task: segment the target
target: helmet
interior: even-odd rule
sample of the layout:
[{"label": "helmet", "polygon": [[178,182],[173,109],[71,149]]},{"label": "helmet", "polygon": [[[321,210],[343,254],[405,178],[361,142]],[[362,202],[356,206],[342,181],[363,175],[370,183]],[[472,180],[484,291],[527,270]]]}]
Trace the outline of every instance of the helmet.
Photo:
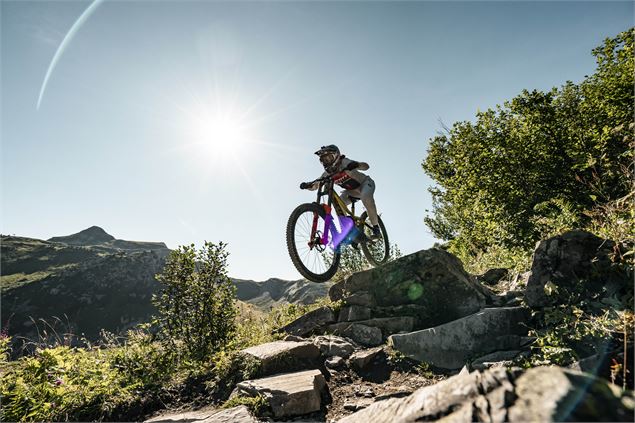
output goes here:
[{"label": "helmet", "polygon": [[328,171],[333,171],[338,163],[340,158],[340,151],[338,147],[334,145],[329,145],[327,146],[322,146],[315,154],[319,156],[320,161],[324,167]]}]

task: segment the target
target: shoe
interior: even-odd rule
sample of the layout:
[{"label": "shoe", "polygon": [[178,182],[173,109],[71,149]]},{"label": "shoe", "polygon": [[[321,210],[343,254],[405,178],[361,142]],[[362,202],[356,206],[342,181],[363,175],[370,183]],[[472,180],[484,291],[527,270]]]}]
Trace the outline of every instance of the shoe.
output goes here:
[{"label": "shoe", "polygon": [[381,237],[381,233],[380,228],[378,225],[374,225],[372,229],[372,234],[370,238],[374,240],[375,240]]}]

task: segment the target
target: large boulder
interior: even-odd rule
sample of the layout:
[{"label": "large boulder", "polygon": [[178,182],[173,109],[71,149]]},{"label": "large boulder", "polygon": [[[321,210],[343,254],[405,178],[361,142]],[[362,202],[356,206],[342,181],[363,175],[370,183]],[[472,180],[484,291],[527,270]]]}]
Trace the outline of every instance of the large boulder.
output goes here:
[{"label": "large boulder", "polygon": [[418,305],[416,320],[420,327],[432,327],[474,313],[483,307],[488,294],[482,286],[475,282],[474,278],[465,272],[461,263],[456,257],[445,251],[437,248],[432,248],[402,257],[384,266],[353,274],[343,281],[332,286],[329,291],[330,298],[335,301],[343,299],[345,303],[372,307],[390,307],[406,305]]},{"label": "large boulder", "polygon": [[412,358],[429,363],[439,368],[452,369],[459,369],[472,358],[479,357],[498,350],[511,350],[520,348],[521,336],[527,335],[527,328],[524,323],[529,319],[529,310],[521,307],[502,307],[500,308],[488,308],[466,317],[441,325],[431,328],[404,334],[396,334],[389,337],[389,342],[394,349]]},{"label": "large boulder", "polygon": [[310,370],[301,372],[281,374],[266,378],[240,382],[237,386],[239,393],[247,394],[252,396],[261,395],[268,401],[274,416],[277,418],[309,414],[320,410],[322,394],[326,386],[325,378],[319,370]]},{"label": "large boulder", "polygon": [[524,372],[519,369],[508,370],[500,368],[479,372],[464,372],[433,385],[421,388],[408,397],[377,402],[364,409],[342,419],[340,423],[367,423],[429,421],[441,419],[450,422],[518,422],[537,421],[541,422],[564,421],[632,421],[635,401],[631,392],[624,392],[616,386],[591,375],[557,367],[537,367]]},{"label": "large boulder", "polygon": [[257,365],[259,375],[268,375],[285,371],[305,369],[315,366],[318,362],[320,351],[314,344],[308,341],[275,341],[244,349],[239,352],[245,359],[254,361]]},{"label": "large boulder", "polygon": [[539,242],[534,253],[531,271],[525,293],[525,300],[530,307],[542,307],[560,303],[565,303],[579,300],[581,294],[586,300],[598,295],[609,296],[617,292],[621,289],[632,289],[632,275],[628,274],[627,270],[613,262],[611,258],[614,251],[615,243],[598,237],[588,232],[575,230]]}]

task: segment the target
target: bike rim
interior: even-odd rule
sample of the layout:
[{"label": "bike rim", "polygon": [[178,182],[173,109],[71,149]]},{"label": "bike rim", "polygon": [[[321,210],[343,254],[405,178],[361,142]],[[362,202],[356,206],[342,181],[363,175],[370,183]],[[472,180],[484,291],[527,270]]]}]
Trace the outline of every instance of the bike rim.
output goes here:
[{"label": "bike rim", "polygon": [[[374,261],[380,263],[384,261],[386,257],[387,249],[386,242],[386,238],[383,229],[380,224],[380,237],[375,240],[369,241],[366,244],[367,249]],[[368,225],[364,224],[364,233],[369,240],[372,235],[372,230]]]},{"label": "bike rim", "polygon": [[[306,211],[300,215],[296,221],[294,232],[294,242],[298,257],[305,268],[313,274],[320,275],[325,273],[330,270],[335,259],[335,255],[329,246],[321,245],[316,241],[321,237],[324,232],[325,220],[315,212],[311,211]],[[311,241],[312,228],[315,216],[317,216],[317,224],[316,233]],[[308,245],[313,240],[313,246]]]}]

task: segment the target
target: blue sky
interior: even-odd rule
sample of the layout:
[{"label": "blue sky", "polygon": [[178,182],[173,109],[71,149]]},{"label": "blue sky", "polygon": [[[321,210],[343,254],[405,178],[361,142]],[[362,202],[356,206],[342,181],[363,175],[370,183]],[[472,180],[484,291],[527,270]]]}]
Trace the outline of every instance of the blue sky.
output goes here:
[{"label": "blue sky", "polygon": [[[271,277],[298,279],[283,242],[287,217],[298,204],[315,200],[312,193],[298,190],[298,184],[322,173],[314,152],[321,145],[336,143],[349,158],[368,162],[377,187],[375,199],[392,239],[405,254],[430,247],[436,242],[422,222],[431,199],[426,189],[433,183],[420,168],[430,138],[441,129],[440,119],[448,126],[459,120],[473,120],[475,113],[514,97],[524,88],[545,90],[569,80],[578,82],[595,69],[591,48],[633,25],[633,2],[323,2],[103,1],[68,42],[48,80],[39,110],[36,105],[47,70],[62,40],[92,1],[1,1],[2,162],[1,232],[39,238],[73,233],[97,224],[119,239],[164,241],[170,246],[221,240],[229,243],[231,276],[261,280]],[[224,136],[242,145],[233,150],[217,140]],[[217,131],[219,120],[242,129]]]}]

